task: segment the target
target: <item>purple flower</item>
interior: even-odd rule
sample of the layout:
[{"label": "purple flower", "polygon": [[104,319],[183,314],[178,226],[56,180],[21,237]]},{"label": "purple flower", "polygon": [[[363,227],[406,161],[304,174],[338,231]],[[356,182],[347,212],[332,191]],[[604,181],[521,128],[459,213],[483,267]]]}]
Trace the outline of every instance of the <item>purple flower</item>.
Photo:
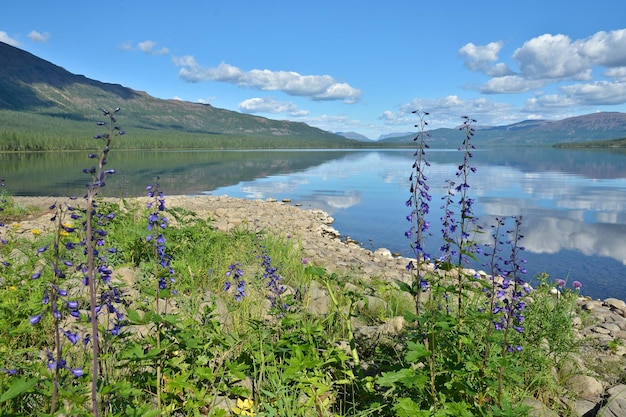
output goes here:
[{"label": "purple flower", "polygon": [[82,369],[78,368],[70,368],[70,370],[75,377],[78,378],[83,376],[84,374]]},{"label": "purple flower", "polygon": [[30,321],[29,319],[31,325],[33,325],[37,324],[41,320],[43,313],[43,312],[38,315],[32,316],[31,315]]},{"label": "purple flower", "polygon": [[70,342],[71,343],[74,345],[76,345],[76,344],[80,339],[79,335],[77,333],[73,333],[69,331],[63,331],[64,334]]},{"label": "purple flower", "polygon": [[556,285],[559,287],[564,287],[566,283],[565,280],[561,279],[557,279],[556,281]]},{"label": "purple flower", "polygon": [[581,290],[580,289],[582,286],[582,284],[578,281],[574,281],[572,284],[573,288],[577,290]]},{"label": "purple flower", "polygon": [[237,285],[236,289],[235,296],[236,301],[239,301],[246,296],[245,289],[245,281],[241,280],[240,280]]}]

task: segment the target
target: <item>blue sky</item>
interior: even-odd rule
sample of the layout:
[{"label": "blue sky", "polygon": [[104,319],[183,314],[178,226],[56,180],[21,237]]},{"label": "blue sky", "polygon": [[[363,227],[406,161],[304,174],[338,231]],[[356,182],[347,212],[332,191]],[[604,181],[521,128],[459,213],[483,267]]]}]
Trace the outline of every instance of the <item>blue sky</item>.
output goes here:
[{"label": "blue sky", "polygon": [[504,125],[527,119],[557,119],[600,111],[626,111],[626,1],[614,0],[579,1],[528,0],[463,2],[452,0],[370,2],[347,0],[303,2],[292,1],[182,0],[178,1],[138,0],[104,2],[20,0],[3,5],[0,21],[0,40],[25,50],[77,74],[105,82],[118,83],[160,98],[209,103],[216,107],[282,120],[300,121],[330,131],[354,131],[375,139],[385,133],[414,131],[415,120],[410,111],[417,109],[429,111],[431,127],[454,127],[464,114],[476,118],[479,125]]}]

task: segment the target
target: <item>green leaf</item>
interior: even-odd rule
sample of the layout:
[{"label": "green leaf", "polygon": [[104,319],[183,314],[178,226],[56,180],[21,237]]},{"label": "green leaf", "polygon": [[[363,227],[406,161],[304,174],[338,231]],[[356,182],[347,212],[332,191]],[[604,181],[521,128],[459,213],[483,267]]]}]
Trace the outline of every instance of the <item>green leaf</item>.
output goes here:
[{"label": "green leaf", "polygon": [[312,276],[323,277],[324,277],[328,274],[324,268],[316,266],[307,266],[305,270],[305,273]]},{"label": "green leaf", "polygon": [[145,324],[145,322],[137,310],[131,309],[127,309],[126,313],[126,317],[129,321],[129,324],[134,325],[138,325]]},{"label": "green leaf", "polygon": [[430,410],[421,410],[418,404],[410,398],[400,398],[393,407],[397,417],[430,417]]},{"label": "green leaf", "polygon": [[413,297],[415,294],[411,286],[404,282],[396,279],[395,281],[401,291],[411,294]]},{"label": "green leaf", "polygon": [[407,345],[408,351],[405,356],[405,359],[409,362],[419,362],[423,358],[430,356],[430,351],[421,343],[412,342],[408,342]]},{"label": "green leaf", "polygon": [[28,380],[23,378],[19,378],[14,381],[10,389],[3,394],[0,398],[0,403],[7,401],[21,394],[29,391],[39,380],[38,378],[32,378]]}]

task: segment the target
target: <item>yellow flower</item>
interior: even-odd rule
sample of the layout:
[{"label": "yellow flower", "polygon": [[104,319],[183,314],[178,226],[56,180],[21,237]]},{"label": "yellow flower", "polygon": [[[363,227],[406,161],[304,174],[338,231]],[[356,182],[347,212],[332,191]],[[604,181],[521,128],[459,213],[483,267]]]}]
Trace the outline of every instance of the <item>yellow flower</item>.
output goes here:
[{"label": "yellow flower", "polygon": [[63,237],[70,236],[70,233],[65,230],[60,230],[59,233],[60,236],[65,236]]},{"label": "yellow flower", "polygon": [[10,286],[9,289],[13,291],[16,291],[17,290],[16,286]]},{"label": "yellow flower", "polygon": [[62,223],[62,226],[68,228],[72,228],[74,227],[72,223],[66,222]]},{"label": "yellow flower", "polygon": [[32,229],[31,232],[33,235],[39,235],[41,234],[41,230],[39,229]]},{"label": "yellow flower", "polygon": [[238,415],[247,416],[255,416],[254,409],[254,404],[251,399],[247,399],[243,400],[239,397],[237,400],[237,406],[233,408],[233,412]]}]

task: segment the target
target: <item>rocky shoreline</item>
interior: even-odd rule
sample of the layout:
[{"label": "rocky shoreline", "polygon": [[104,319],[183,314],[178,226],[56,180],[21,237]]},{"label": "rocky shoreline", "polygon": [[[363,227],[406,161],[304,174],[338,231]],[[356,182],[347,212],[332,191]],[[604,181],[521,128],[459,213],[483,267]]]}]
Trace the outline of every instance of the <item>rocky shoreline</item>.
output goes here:
[{"label": "rocky shoreline", "polygon": [[[333,218],[323,211],[302,209],[286,202],[239,199],[226,196],[166,196],[167,207],[180,207],[195,212],[202,218],[211,218],[218,229],[227,230],[242,226],[254,230],[270,230],[274,233],[299,239],[305,256],[313,263],[324,267],[330,272],[347,272],[355,276],[372,277],[392,282],[396,279],[409,280],[410,276],[405,267],[410,259],[393,256],[388,249],[381,248],[374,251],[362,248],[357,242],[342,238],[341,233],[332,227]],[[594,300],[581,296],[577,302],[580,311],[588,313],[584,320],[579,316],[574,317],[578,336],[583,340],[580,353],[571,358],[561,369],[554,370],[564,382],[565,389],[561,400],[571,411],[571,416],[626,416],[626,331],[626,302],[616,299]],[[51,227],[48,216],[39,216],[12,226],[15,233],[25,233],[35,228],[45,230]],[[36,206],[45,212],[52,203],[62,199],[50,197],[13,197],[16,203],[23,206]],[[532,416],[558,416],[541,402],[528,401],[534,409]],[[329,301],[320,297],[318,304],[321,309]],[[368,332],[372,329],[357,329],[358,332]],[[390,327],[398,327],[397,322]]]}]

